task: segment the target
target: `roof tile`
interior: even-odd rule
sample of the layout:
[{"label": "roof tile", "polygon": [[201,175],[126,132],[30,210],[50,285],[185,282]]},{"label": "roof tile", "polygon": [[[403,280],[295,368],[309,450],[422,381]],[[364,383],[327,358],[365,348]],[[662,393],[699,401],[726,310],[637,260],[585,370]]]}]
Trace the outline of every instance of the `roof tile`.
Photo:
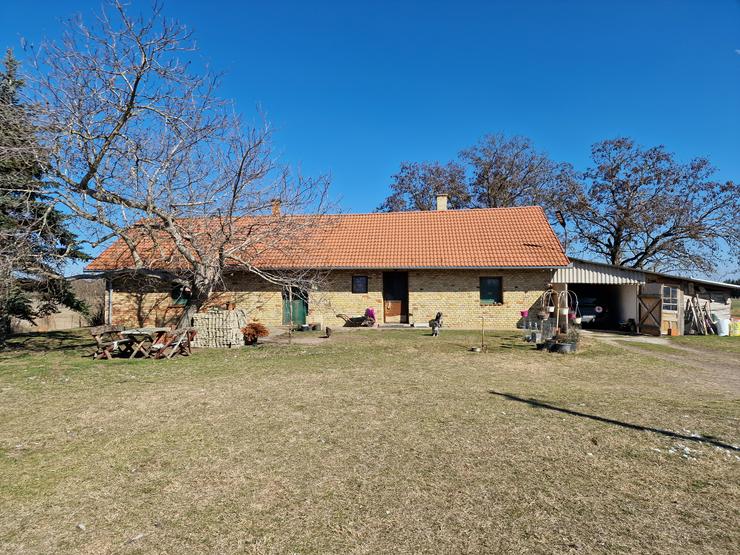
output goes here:
[{"label": "roof tile", "polygon": [[[567,266],[568,260],[542,208],[531,207],[380,213],[329,216],[330,223],[302,240],[300,246],[289,256],[275,249],[261,253],[254,266],[266,268],[325,268],[370,269],[552,267]],[[133,268],[133,259],[127,246],[119,239],[88,265],[87,270],[100,271]],[[245,218],[245,223],[255,220]]]}]

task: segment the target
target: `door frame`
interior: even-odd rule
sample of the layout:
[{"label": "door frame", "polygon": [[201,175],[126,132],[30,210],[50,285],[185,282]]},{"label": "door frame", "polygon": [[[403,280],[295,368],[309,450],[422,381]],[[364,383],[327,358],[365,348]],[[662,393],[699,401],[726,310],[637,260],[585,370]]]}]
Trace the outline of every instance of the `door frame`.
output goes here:
[{"label": "door frame", "polygon": [[[382,285],[383,307],[383,321],[387,323],[386,306],[386,302],[391,301],[401,301],[401,306],[400,323],[409,323],[409,302],[408,271],[384,271],[382,275],[383,284]],[[390,288],[401,289],[401,291],[390,291]]]}]

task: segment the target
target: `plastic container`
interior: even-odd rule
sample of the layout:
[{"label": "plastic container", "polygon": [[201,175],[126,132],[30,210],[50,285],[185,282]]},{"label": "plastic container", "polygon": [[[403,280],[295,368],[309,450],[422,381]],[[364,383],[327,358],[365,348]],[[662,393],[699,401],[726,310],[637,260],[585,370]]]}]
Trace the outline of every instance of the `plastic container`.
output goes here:
[{"label": "plastic container", "polygon": [[736,320],[731,323],[730,328],[730,335],[733,336],[740,336],[740,320]]},{"label": "plastic container", "polygon": [[730,320],[726,319],[721,319],[717,321],[717,331],[719,336],[730,336]]}]

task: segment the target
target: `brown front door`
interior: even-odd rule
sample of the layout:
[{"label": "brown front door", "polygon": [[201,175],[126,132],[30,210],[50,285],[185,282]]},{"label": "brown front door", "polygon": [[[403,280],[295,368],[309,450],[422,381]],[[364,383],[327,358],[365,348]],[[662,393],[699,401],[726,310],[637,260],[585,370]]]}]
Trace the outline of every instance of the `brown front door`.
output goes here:
[{"label": "brown front door", "polygon": [[408,272],[384,272],[383,277],[384,322],[389,323],[408,323]]}]

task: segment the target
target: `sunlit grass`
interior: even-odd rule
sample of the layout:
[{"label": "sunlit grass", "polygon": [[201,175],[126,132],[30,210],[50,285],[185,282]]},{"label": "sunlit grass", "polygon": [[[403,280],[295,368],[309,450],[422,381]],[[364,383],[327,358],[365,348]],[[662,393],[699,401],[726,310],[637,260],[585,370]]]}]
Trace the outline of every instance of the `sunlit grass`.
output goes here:
[{"label": "sunlit grass", "polygon": [[[444,330],[440,338],[429,337],[429,330],[359,330],[313,344],[269,344],[233,350],[204,350],[169,361],[134,360],[92,361],[86,332],[18,337],[0,357],[0,551],[8,553],[230,552],[275,553],[645,552],[732,552],[738,543],[738,452],[716,446],[739,442],[740,409],[737,386],[722,374],[687,368],[593,341],[571,356],[538,352],[515,332],[486,333],[487,353],[471,353],[468,347],[480,344],[480,333]],[[676,433],[684,438],[638,429],[634,425]]]}]

